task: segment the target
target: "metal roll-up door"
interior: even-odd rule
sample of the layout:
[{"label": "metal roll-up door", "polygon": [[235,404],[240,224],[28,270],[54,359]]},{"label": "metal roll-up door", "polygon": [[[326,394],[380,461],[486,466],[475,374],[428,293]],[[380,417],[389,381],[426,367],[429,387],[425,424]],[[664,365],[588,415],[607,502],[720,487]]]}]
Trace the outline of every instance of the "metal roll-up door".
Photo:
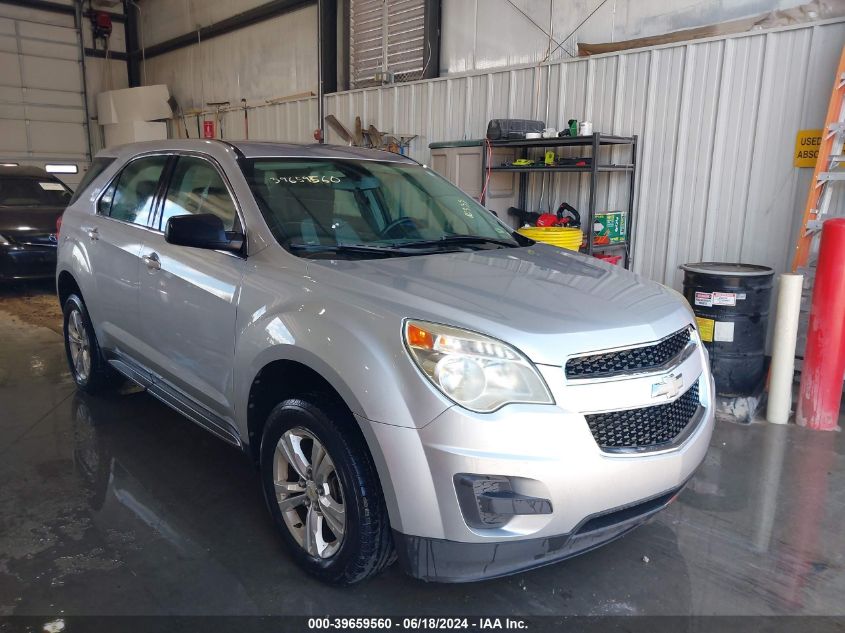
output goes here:
[{"label": "metal roll-up door", "polygon": [[[387,83],[389,74],[396,82],[420,80],[427,65],[424,56],[425,41],[424,19],[425,0],[350,0],[350,76],[352,89]],[[429,63],[439,63],[438,59]]]},{"label": "metal roll-up door", "polygon": [[49,14],[49,19],[38,21],[43,12],[31,10],[24,16],[0,17],[0,162],[39,166],[54,165],[76,166],[76,173],[56,173],[58,177],[73,186],[80,180],[88,163],[88,143],[85,117],[83,75],[80,61],[79,34],[72,15]]}]

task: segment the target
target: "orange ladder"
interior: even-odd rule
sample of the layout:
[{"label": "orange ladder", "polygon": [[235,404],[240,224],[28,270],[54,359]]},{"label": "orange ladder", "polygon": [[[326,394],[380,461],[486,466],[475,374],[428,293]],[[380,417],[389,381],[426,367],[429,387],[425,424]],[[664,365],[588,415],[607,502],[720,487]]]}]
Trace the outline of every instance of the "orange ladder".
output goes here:
[{"label": "orange ladder", "polygon": [[843,138],[845,138],[845,47],[843,49],[836,73],[817,160],[804,211],[800,230],[792,264],[792,272],[798,272],[807,267],[814,239],[820,230],[823,217],[827,212],[830,202],[832,186],[836,181],[845,181],[845,172],[838,169],[845,161],[843,150]]}]

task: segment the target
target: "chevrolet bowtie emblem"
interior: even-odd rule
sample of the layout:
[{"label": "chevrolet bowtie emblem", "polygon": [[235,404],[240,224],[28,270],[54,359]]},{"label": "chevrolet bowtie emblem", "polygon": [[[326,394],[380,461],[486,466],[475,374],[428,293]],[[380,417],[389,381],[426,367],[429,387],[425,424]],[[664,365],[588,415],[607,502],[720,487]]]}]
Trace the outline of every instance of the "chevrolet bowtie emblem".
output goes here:
[{"label": "chevrolet bowtie emblem", "polygon": [[680,394],[684,386],[684,380],[682,375],[678,374],[671,374],[666,376],[659,382],[653,384],[651,390],[651,398],[657,398],[661,396],[666,396],[669,400]]}]

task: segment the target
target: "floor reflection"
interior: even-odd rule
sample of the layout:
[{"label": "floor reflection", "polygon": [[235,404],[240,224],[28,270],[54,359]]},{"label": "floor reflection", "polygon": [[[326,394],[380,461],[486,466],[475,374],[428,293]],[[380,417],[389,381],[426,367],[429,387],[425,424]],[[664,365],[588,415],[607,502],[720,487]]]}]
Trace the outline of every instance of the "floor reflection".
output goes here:
[{"label": "floor reflection", "polygon": [[841,433],[819,433],[792,426],[757,424],[750,426],[720,423],[705,462],[671,514],[677,517],[680,547],[690,563],[694,600],[694,613],[764,614],[792,614],[797,613],[842,614],[845,608],[836,595],[845,589],[843,566],[845,547],[840,526],[845,513],[841,485],[845,480],[845,462],[842,457],[843,437]]},{"label": "floor reflection", "polygon": [[[0,400],[11,412],[0,419],[0,615],[63,611],[67,614],[360,614],[484,614],[494,605],[499,614],[843,614],[845,586],[842,526],[845,521],[845,437],[840,433],[815,433],[794,427],[718,425],[706,460],[681,497],[654,521],[614,543],[570,561],[504,579],[464,585],[427,584],[407,578],[395,566],[373,581],[347,589],[328,588],[305,576],[287,557],[268,517],[253,467],[243,455],[144,394],[94,398],[77,394],[67,382],[58,336],[42,329],[16,329],[0,327],[0,349],[16,349],[16,355],[0,355]],[[16,371],[30,365],[24,350],[37,348],[39,356],[50,360],[37,380]]]}]

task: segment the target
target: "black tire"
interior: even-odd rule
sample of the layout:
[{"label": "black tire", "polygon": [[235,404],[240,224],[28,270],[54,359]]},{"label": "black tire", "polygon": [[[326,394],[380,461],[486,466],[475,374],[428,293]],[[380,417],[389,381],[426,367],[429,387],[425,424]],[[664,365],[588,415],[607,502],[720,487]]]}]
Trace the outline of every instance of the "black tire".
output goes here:
[{"label": "black tire", "polygon": [[[272,410],[265,425],[262,439],[260,464],[262,485],[268,508],[290,554],[297,564],[309,573],[325,582],[341,585],[349,585],[377,575],[394,560],[388,515],[374,464],[356,423],[343,406],[320,394],[309,394],[304,396],[283,401]],[[342,491],[346,521],[345,533],[337,551],[327,559],[310,555],[297,541],[284,519],[276,495],[274,484],[274,455],[277,445],[285,432],[298,428],[304,429],[322,443],[331,459]]]},{"label": "black tire", "polygon": [[[87,393],[97,393],[114,387],[117,382],[117,375],[102,355],[89,315],[82,299],[77,294],[71,294],[65,301],[63,307],[63,334],[65,350],[69,368],[74,381],[79,389]],[[79,313],[81,324],[86,334],[89,347],[90,367],[87,371],[80,372],[75,365],[71,350],[71,339],[69,335],[69,322],[75,313]]]}]

